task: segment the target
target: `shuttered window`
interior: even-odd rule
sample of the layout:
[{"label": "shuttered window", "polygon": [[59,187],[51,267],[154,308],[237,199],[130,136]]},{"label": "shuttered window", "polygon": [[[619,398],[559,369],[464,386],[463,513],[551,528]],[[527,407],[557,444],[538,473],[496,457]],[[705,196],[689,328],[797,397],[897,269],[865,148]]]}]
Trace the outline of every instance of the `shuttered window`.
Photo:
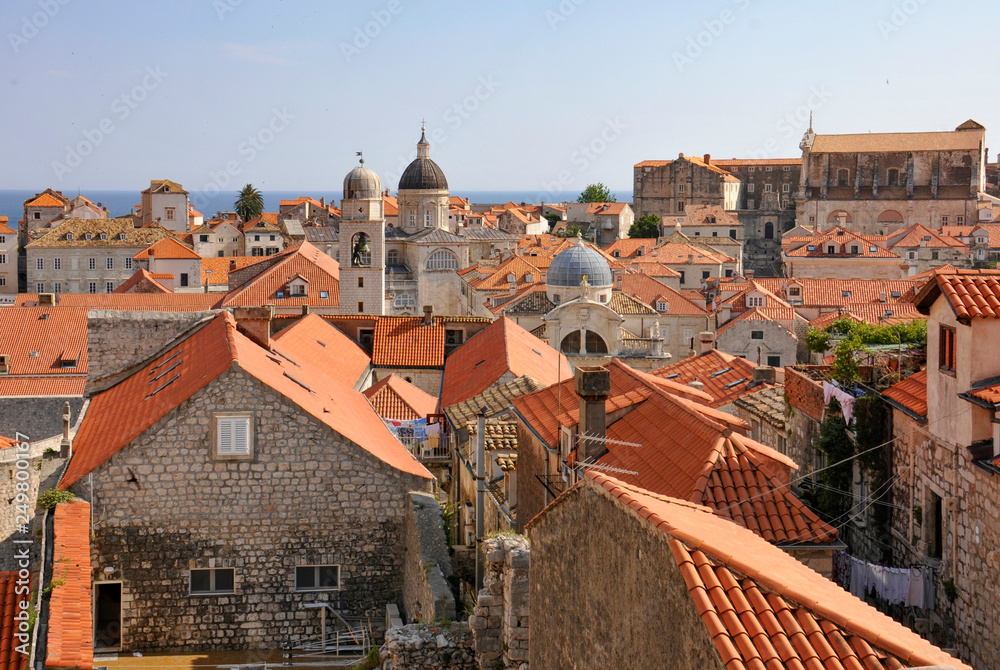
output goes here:
[{"label": "shuttered window", "polygon": [[221,456],[251,456],[250,427],[250,417],[217,417],[217,454]]}]

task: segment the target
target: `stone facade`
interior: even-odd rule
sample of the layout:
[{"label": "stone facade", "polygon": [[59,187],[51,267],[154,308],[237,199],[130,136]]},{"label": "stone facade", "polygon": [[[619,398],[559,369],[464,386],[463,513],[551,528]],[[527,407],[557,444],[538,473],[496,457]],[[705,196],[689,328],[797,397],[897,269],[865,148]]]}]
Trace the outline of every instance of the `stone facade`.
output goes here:
[{"label": "stone facade", "polygon": [[71,415],[76,421],[86,400],[81,397],[38,397],[12,398],[4,397],[0,403],[0,435],[13,439],[18,431],[32,440],[42,440],[62,433],[62,417],[65,403],[70,402]]},{"label": "stone facade", "polygon": [[[718,349],[726,353],[740,356],[758,364],[774,367],[781,367],[805,361],[805,342],[804,333],[801,339],[781,322],[769,320],[745,320],[741,319],[730,322],[720,329],[717,342]],[[808,323],[800,317],[794,317],[794,321],[804,323],[808,328]]]},{"label": "stone facade", "polygon": [[[530,551],[527,539],[514,535],[500,535],[484,541],[481,549],[485,555],[483,589],[479,592],[475,611],[468,621],[473,633],[477,662],[481,670],[508,668],[528,670],[529,650],[529,573]],[[535,667],[557,667],[542,664]]]},{"label": "stone facade", "polygon": [[244,236],[242,232],[229,222],[224,220],[212,226],[206,225],[192,231],[192,242],[195,253],[204,258],[217,257],[231,257],[244,255]]},{"label": "stone facade", "polygon": [[[386,603],[401,602],[407,491],[427,486],[426,481],[402,474],[335,433],[235,366],[197,393],[73,486],[74,492],[94,504],[92,559],[95,581],[112,580],[122,582],[122,651],[145,650],[283,648],[318,638],[320,619],[318,611],[302,607],[307,603],[326,602],[346,616],[384,617]],[[214,460],[212,450],[213,412],[253,412],[255,453],[252,460]],[[190,569],[235,568],[235,588],[232,594],[188,595]],[[339,565],[339,590],[305,591],[295,589],[295,567],[303,565]]]},{"label": "stone facade", "polygon": [[[796,474],[796,479],[807,477],[815,470],[824,466],[824,455],[814,447],[820,436],[820,426],[824,413],[824,398],[822,386],[811,379],[805,373],[790,367],[785,367],[785,389],[788,406],[785,423],[787,438],[787,455],[800,466]],[[793,484],[793,491],[798,493],[800,489],[799,485]]]},{"label": "stone facade", "polygon": [[452,572],[445,533],[441,507],[432,495],[421,492],[411,492],[409,504],[406,510],[405,555],[403,578],[403,602],[406,618],[411,621],[430,622],[456,618],[456,601],[447,581]]},{"label": "stone facade", "polygon": [[480,670],[480,666],[476,663],[472,649],[471,631],[466,623],[455,623],[450,625],[432,626],[414,624],[390,629],[386,634],[385,642],[380,651],[381,670]]},{"label": "stone facade", "polygon": [[606,669],[611,668],[669,668],[673,670],[724,670],[711,636],[696,609],[669,546],[669,536],[640,519],[625,505],[586,486],[577,486],[530,524],[531,558],[531,627],[530,664],[536,668]]}]

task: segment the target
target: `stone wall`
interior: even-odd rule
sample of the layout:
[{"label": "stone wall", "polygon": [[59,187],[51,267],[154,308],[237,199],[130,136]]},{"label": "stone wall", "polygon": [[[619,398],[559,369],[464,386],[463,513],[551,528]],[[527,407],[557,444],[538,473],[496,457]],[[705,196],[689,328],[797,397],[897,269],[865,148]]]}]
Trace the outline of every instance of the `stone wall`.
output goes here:
[{"label": "stone wall", "polygon": [[0,403],[0,435],[13,439],[18,432],[35,441],[62,434],[62,419],[65,403],[69,401],[73,420],[76,421],[85,402],[82,397],[52,397],[10,398],[4,397]]},{"label": "stone wall", "polygon": [[[122,650],[279,649],[318,639],[321,613],[304,605],[324,601],[344,615],[383,621],[387,603],[401,602],[407,492],[427,487],[428,481],[399,472],[339,435],[236,366],[205,387],[93,471],[92,490],[87,476],[72,487],[76,494],[92,502],[94,531],[92,546],[94,580],[122,580]],[[253,460],[216,460],[212,447],[213,412],[250,412],[253,416]],[[229,595],[189,595],[190,569],[235,568],[235,590]],[[295,567],[305,565],[339,565],[340,589],[309,591],[295,589]]]},{"label": "stone wall", "polygon": [[452,573],[441,507],[433,495],[421,492],[410,492],[405,520],[405,555],[403,579],[403,595],[404,615],[407,620],[427,623],[435,620],[454,619],[456,612],[455,598],[447,579]]},{"label": "stone wall", "polygon": [[386,632],[385,642],[380,651],[381,670],[478,670],[471,647],[472,642],[470,630],[467,623],[455,623],[447,626],[430,626],[415,624],[393,628]]},{"label": "stone wall", "polygon": [[476,608],[468,623],[472,629],[477,662],[480,669],[509,668],[528,669],[529,609],[529,569],[530,551],[527,539],[516,535],[501,535],[483,541],[481,549],[485,554],[484,583],[478,595]]},{"label": "stone wall", "polygon": [[200,321],[212,315],[207,312],[162,312],[99,310],[90,310],[88,314],[88,361],[89,365],[88,380],[97,380],[124,369],[152,355]]}]

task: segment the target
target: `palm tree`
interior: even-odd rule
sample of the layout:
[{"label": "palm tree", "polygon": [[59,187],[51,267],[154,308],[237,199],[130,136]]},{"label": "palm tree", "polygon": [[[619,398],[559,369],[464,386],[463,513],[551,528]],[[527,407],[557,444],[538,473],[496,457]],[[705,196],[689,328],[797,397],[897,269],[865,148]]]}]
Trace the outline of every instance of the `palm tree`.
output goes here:
[{"label": "palm tree", "polygon": [[263,212],[264,206],[262,194],[248,182],[239,193],[237,199],[234,204],[234,209],[242,221],[246,222],[261,216]]}]

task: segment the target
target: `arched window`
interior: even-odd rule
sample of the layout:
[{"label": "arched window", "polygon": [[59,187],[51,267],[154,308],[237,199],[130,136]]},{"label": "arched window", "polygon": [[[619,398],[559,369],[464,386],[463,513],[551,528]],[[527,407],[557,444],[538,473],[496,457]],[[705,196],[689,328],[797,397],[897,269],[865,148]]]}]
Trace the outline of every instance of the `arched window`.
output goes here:
[{"label": "arched window", "polygon": [[897,210],[886,210],[879,214],[877,221],[880,223],[903,223],[904,221],[903,217]]},{"label": "arched window", "polygon": [[578,354],[580,351],[580,330],[575,330],[564,337],[560,346],[560,350],[564,353],[569,354]]},{"label": "arched window", "polygon": [[764,235],[765,239],[774,239],[774,226],[772,222],[769,221],[765,223]]},{"label": "arched window", "polygon": [[586,352],[589,354],[607,354],[608,352],[607,345],[601,336],[594,331],[586,330]]},{"label": "arched window", "polygon": [[603,338],[596,332],[589,330],[575,330],[564,337],[560,345],[560,349],[563,353],[570,354],[578,354],[582,351],[580,347],[581,341],[581,332],[585,333],[583,354],[607,354],[608,350],[607,346]]},{"label": "arched window", "polygon": [[358,232],[352,239],[352,267],[371,267],[371,259],[370,238],[365,232]]},{"label": "arched window", "polygon": [[433,253],[429,258],[426,265],[426,270],[458,270],[458,263],[456,257],[449,251],[441,249]]},{"label": "arched window", "polygon": [[831,224],[852,223],[852,216],[847,211],[841,210],[835,210],[828,215],[827,220],[827,224]]},{"label": "arched window", "polygon": [[402,293],[397,295],[394,302],[395,307],[400,308],[405,308],[414,307],[416,302],[412,294]]},{"label": "arched window", "polygon": [[394,249],[387,251],[387,264],[392,265],[399,265],[398,251]]}]

